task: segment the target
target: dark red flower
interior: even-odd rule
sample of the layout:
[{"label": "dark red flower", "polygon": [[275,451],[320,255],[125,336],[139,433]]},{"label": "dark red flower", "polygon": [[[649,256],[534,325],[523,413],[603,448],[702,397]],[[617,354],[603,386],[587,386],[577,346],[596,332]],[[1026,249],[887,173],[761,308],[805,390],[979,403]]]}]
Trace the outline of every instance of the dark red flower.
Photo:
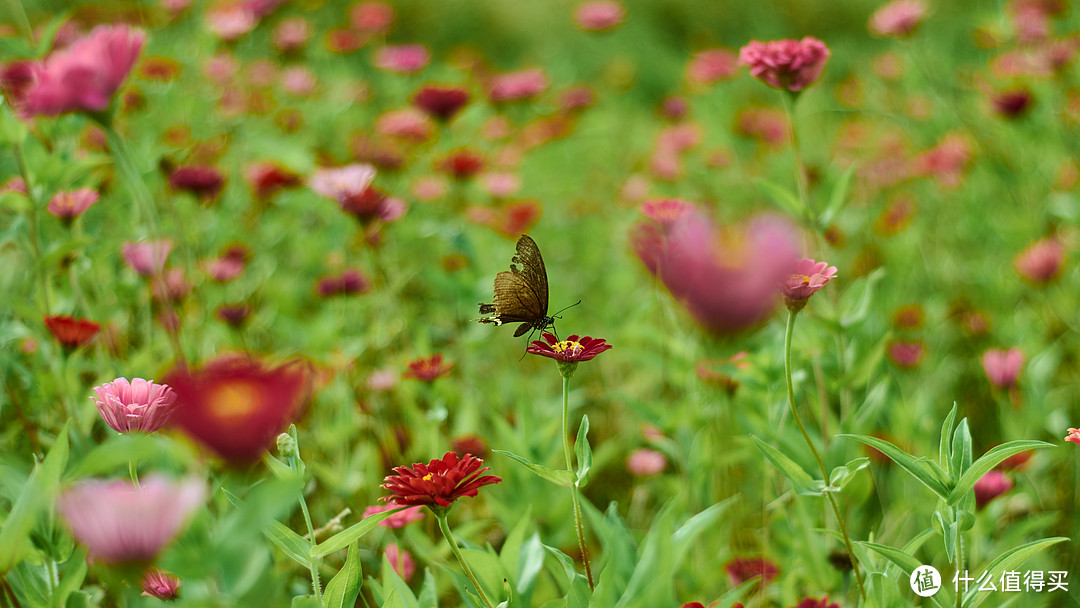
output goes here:
[{"label": "dark red flower", "polygon": [[254,309],[250,305],[242,304],[230,304],[218,307],[215,314],[218,319],[234,327],[239,327],[245,324]]},{"label": "dark red flower", "polygon": [[589,361],[599,354],[612,348],[604,339],[571,335],[564,341],[559,341],[557,337],[549,333],[543,333],[542,336],[546,342],[538,340],[532,342],[526,352],[554,359],[563,362],[578,362]]},{"label": "dark red flower", "polygon": [[170,185],[173,189],[187,191],[203,199],[210,199],[215,197],[221,190],[224,184],[224,175],[217,169],[213,167],[197,165],[178,167],[170,174],[169,181]]},{"label": "dark red flower", "polygon": [[777,566],[772,562],[764,557],[746,558],[737,557],[723,566],[733,586],[737,586],[756,577],[760,577],[765,585],[778,577],[779,571]]},{"label": "dark red flower", "polygon": [[300,176],[272,162],[266,161],[249,165],[245,171],[245,178],[257,198],[266,198],[283,189],[298,186],[301,182]]},{"label": "dark red flower", "polygon": [[993,107],[996,113],[1005,118],[1017,118],[1027,113],[1031,108],[1033,104],[1033,95],[1027,88],[1019,88],[1000,92],[994,95],[992,99]]},{"label": "dark red flower", "polygon": [[270,367],[246,355],[229,355],[220,357],[199,369],[175,368],[162,380],[177,392],[177,402],[170,424],[179,428],[226,460],[235,463],[249,463],[258,460],[266,450],[273,446],[277,436],[287,425],[298,417],[309,393],[310,377],[308,367],[298,361],[277,367]]},{"label": "dark red flower", "polygon": [[838,604],[829,602],[827,596],[821,599],[805,598],[798,603],[794,608],[841,608]]},{"label": "dark red flower", "polygon": [[1000,471],[992,470],[987,473],[975,483],[973,488],[975,495],[977,509],[983,509],[989,502],[1012,489],[1013,483],[1009,477]]},{"label": "dark red flower", "polygon": [[433,85],[426,85],[417,92],[413,99],[413,104],[435,118],[442,121],[448,121],[456,115],[469,101],[469,93],[461,87]]},{"label": "dark red flower", "polygon": [[477,153],[468,149],[464,148],[451,153],[437,163],[437,168],[449,174],[455,179],[462,180],[471,178],[483,169],[485,165],[484,157]]},{"label": "dark red flower", "polygon": [[409,369],[402,374],[402,378],[411,378],[426,382],[432,382],[436,379],[444,376],[448,376],[454,364],[452,363],[443,363],[443,354],[439,353],[426,357],[422,357],[413,361],[408,364]]},{"label": "dark red flower", "polygon": [[359,270],[347,269],[338,275],[332,275],[320,278],[315,289],[321,297],[331,297],[339,295],[349,295],[366,293],[370,287],[370,281]]},{"label": "dark red flower", "polygon": [[481,457],[485,457],[488,452],[488,446],[486,441],[480,436],[472,434],[461,436],[451,439],[451,446],[455,453],[462,457],[466,454],[477,454]]},{"label": "dark red flower", "polygon": [[483,461],[468,454],[460,459],[453,451],[446,453],[442,459],[432,459],[429,464],[415,463],[411,467],[401,466],[392,469],[398,474],[386,476],[381,487],[392,493],[379,499],[383,501],[392,501],[398,505],[440,507],[450,507],[457,498],[476,496],[480,487],[501,482],[501,478],[491,475],[481,475],[490,468],[481,468]]},{"label": "dark red flower", "polygon": [[93,320],[66,315],[45,315],[43,319],[49,330],[57,341],[66,349],[74,349],[89,343],[100,330],[101,325]]}]

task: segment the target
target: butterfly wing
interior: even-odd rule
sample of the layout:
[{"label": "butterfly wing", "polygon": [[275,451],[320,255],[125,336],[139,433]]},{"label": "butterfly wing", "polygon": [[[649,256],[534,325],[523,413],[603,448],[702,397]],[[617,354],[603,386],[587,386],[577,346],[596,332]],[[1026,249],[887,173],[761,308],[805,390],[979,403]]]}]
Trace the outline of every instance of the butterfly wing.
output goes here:
[{"label": "butterfly wing", "polygon": [[548,289],[546,270],[540,252],[534,240],[524,234],[518,241],[510,269],[497,274],[494,283],[494,304],[480,304],[480,313],[491,315],[477,320],[482,323],[492,323],[496,325],[518,322],[522,323],[515,332],[515,336],[523,335],[530,328],[541,329],[547,325]]}]

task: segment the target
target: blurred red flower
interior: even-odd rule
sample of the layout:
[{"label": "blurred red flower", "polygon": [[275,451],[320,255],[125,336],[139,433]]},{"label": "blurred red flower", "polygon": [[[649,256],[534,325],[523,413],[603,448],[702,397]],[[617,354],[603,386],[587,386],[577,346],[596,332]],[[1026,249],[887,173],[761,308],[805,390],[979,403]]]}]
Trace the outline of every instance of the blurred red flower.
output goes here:
[{"label": "blurred red flower", "polygon": [[438,353],[427,357],[422,357],[413,361],[408,363],[409,369],[402,374],[402,378],[419,380],[425,382],[432,382],[441,377],[448,376],[454,365],[453,363],[444,363],[442,354]]},{"label": "blurred red flower", "polygon": [[991,470],[976,482],[973,487],[975,494],[977,508],[982,509],[992,500],[1012,489],[1013,483],[1002,471]]},{"label": "blurred red flower", "polygon": [[454,117],[468,102],[470,97],[468,92],[463,88],[452,86],[426,85],[417,92],[413,98],[413,104],[438,120],[447,121]]},{"label": "blurred red flower", "polygon": [[214,198],[221,190],[224,185],[225,179],[221,171],[213,167],[197,165],[179,167],[172,171],[169,177],[170,186],[176,190],[187,191],[204,200]]},{"label": "blurred red flower", "polygon": [[798,603],[794,608],[841,608],[838,604],[829,602],[828,597],[825,597],[820,599],[809,598],[805,598]]},{"label": "blurred red flower", "polygon": [[447,173],[455,179],[462,180],[471,178],[483,169],[485,165],[484,157],[478,153],[468,148],[463,148],[452,152],[438,161],[436,166],[443,171]]},{"label": "blurred red flower", "polygon": [[745,558],[736,557],[724,565],[724,569],[727,574],[732,586],[737,586],[751,579],[760,577],[763,584],[767,584],[778,577],[779,569],[772,561],[762,557]]},{"label": "blurred red flower", "polygon": [[257,198],[263,199],[268,197],[280,190],[296,186],[302,182],[300,176],[270,161],[262,161],[249,165],[245,170],[244,175],[246,180]]},{"label": "blurred red flower", "polygon": [[49,330],[57,341],[66,349],[71,350],[89,343],[100,330],[101,325],[93,320],[66,315],[45,315],[43,320]]},{"label": "blurred red flower", "polygon": [[904,369],[910,369],[918,366],[921,362],[925,355],[925,347],[921,341],[916,340],[912,341],[908,340],[893,340],[886,345],[886,353],[889,359],[897,366]]},{"label": "blurred red flower", "polygon": [[1050,237],[1034,242],[1014,258],[1013,264],[1016,271],[1023,280],[1035,285],[1042,285],[1050,282],[1059,276],[1065,257],[1064,251],[1061,244],[1056,238]]},{"label": "blurred red flower", "polygon": [[393,502],[400,505],[420,505],[434,508],[451,506],[457,498],[476,496],[480,487],[501,482],[501,478],[491,475],[481,475],[490,468],[481,468],[483,461],[468,454],[459,460],[458,456],[453,452],[447,452],[442,459],[432,459],[429,464],[416,463],[411,466],[400,466],[393,469],[397,473],[386,477],[381,487],[392,493],[379,499]]},{"label": "blurred red flower", "polygon": [[286,426],[298,417],[310,391],[310,373],[307,365],[297,361],[272,368],[246,355],[225,355],[198,369],[176,368],[163,379],[178,395],[171,423],[227,461],[239,464],[254,462],[273,445],[276,437]]}]

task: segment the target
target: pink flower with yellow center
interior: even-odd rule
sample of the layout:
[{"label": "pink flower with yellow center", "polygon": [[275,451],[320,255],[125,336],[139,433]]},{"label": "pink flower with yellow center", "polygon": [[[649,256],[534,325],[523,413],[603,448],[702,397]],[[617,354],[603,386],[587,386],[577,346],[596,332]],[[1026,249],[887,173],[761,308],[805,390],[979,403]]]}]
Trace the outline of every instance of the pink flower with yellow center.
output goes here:
[{"label": "pink flower with yellow center", "polygon": [[589,361],[601,353],[612,348],[604,339],[572,335],[563,341],[559,341],[557,337],[550,333],[542,333],[543,341],[538,340],[531,342],[527,350],[528,353],[534,354],[554,359],[560,362],[578,362]]},{"label": "pink flower with yellow center", "polygon": [[812,259],[804,258],[797,261],[793,270],[780,284],[780,288],[787,306],[792,312],[797,312],[803,308],[810,297],[827,284],[835,277],[837,270],[835,266],[830,266],[825,262],[816,262]]}]

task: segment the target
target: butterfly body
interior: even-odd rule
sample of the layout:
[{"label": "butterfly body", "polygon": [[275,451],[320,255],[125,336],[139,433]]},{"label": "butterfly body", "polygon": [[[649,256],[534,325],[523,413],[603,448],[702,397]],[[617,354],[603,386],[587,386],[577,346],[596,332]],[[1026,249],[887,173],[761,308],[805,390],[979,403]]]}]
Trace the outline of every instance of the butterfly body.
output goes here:
[{"label": "butterfly body", "polygon": [[479,313],[489,315],[476,320],[481,323],[489,323],[497,326],[507,323],[520,323],[513,336],[518,337],[531,330],[543,331],[554,324],[554,319],[547,314],[548,304],[548,285],[546,271],[542,257],[534,239],[524,234],[518,241],[509,271],[502,271],[496,275],[494,283],[494,303],[479,303]]}]

